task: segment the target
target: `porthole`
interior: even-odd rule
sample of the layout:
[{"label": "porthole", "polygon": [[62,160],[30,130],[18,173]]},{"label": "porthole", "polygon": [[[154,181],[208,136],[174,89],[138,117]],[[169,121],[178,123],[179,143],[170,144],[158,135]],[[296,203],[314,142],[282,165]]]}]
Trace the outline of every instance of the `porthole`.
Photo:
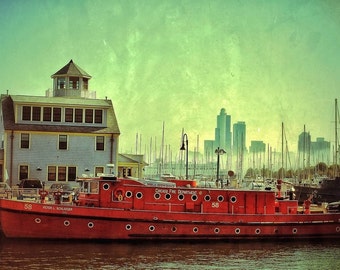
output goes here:
[{"label": "porthole", "polygon": [[103,186],[104,191],[105,190],[109,190],[110,186],[108,183],[104,183]]},{"label": "porthole", "polygon": [[215,228],[214,230],[215,234],[217,234],[221,231],[220,230],[219,228]]},{"label": "porthole", "polygon": [[192,201],[196,201],[198,198],[196,194],[193,194],[191,197]]},{"label": "porthole", "polygon": [[154,196],[154,197],[157,201],[161,196],[160,193],[155,193]]},{"label": "porthole", "polygon": [[205,195],[204,200],[206,201],[210,201],[211,200],[211,196],[209,195]]},{"label": "porthole", "polygon": [[173,232],[176,232],[177,230],[177,228],[175,226],[171,228],[172,233]]},{"label": "porthole", "polygon": [[237,200],[236,196],[232,196],[230,199],[231,204],[232,203],[235,203]]},{"label": "porthole", "polygon": [[151,232],[155,230],[155,226],[151,225],[150,227],[149,225],[149,231],[151,231]]},{"label": "porthole", "polygon": [[88,224],[88,228],[92,229],[94,227],[94,223],[93,222],[89,222]]},{"label": "porthole", "polygon": [[219,202],[223,202],[224,198],[222,195],[219,195],[217,198],[217,199]]},{"label": "porthole", "polygon": [[136,198],[139,199],[141,199],[143,196],[142,192],[137,192],[136,194]]},{"label": "porthole", "polygon": [[280,231],[276,228],[274,230],[275,235],[276,234]]},{"label": "porthole", "polygon": [[40,222],[41,224],[41,219],[40,218],[36,218],[35,221],[35,222],[39,224]]},{"label": "porthole", "polygon": [[255,231],[256,234],[260,234],[261,232],[261,231],[258,227]]},{"label": "porthole", "polygon": [[70,221],[69,220],[65,220],[64,223],[65,226],[69,226],[70,225]]},{"label": "porthole", "polygon": [[171,198],[171,194],[167,193],[165,195],[165,199],[168,200],[172,199]]},{"label": "porthole", "polygon": [[127,191],[125,195],[127,198],[131,198],[132,196],[132,192],[131,191]]},{"label": "porthole", "polygon": [[182,201],[184,199],[184,195],[183,194],[179,194],[178,196],[178,200]]},{"label": "porthole", "polygon": [[292,231],[293,234],[296,234],[297,232],[297,228],[293,228]]},{"label": "porthole", "polygon": [[336,232],[340,232],[340,227],[336,227]]},{"label": "porthole", "polygon": [[125,226],[126,230],[131,230],[132,226],[129,224],[128,224]]},{"label": "porthole", "polygon": [[198,232],[198,228],[196,227],[194,227],[193,230],[194,233],[197,233]]},{"label": "porthole", "polygon": [[235,234],[240,234],[240,228],[236,228],[235,230]]}]

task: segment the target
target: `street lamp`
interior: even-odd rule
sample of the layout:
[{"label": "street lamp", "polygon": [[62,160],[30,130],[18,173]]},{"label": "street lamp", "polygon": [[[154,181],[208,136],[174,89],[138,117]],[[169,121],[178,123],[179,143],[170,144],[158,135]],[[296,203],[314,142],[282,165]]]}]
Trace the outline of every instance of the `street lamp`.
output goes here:
[{"label": "street lamp", "polygon": [[182,145],[180,149],[181,150],[186,150],[186,180],[188,180],[188,137],[186,133],[184,133],[182,137]]},{"label": "street lamp", "polygon": [[[217,154],[217,180],[215,181],[219,181],[219,173],[220,159],[220,155],[222,155],[226,153],[227,152],[223,149],[220,149],[219,147],[215,150],[215,154]],[[221,188],[223,188],[223,179],[221,179]]]}]

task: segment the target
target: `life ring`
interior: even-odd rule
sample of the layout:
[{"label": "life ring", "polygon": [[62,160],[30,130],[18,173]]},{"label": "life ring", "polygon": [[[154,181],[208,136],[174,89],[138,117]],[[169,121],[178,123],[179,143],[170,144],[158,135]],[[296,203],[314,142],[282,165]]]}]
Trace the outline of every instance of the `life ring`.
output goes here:
[{"label": "life ring", "polygon": [[125,194],[125,191],[123,189],[119,188],[117,188],[114,192],[114,196],[120,201],[122,201]]}]

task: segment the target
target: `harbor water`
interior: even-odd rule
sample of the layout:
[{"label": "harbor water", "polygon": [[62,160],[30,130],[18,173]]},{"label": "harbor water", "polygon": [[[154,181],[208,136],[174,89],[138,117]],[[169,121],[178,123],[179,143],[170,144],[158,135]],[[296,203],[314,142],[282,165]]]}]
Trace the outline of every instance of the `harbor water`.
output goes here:
[{"label": "harbor water", "polygon": [[292,241],[274,241],[256,242],[252,241],[232,242],[164,242],[160,241],[154,242],[135,242],[129,243],[103,242],[61,241],[19,240],[0,238],[0,269],[23,269],[27,270],[32,269],[128,269],[184,269],[188,270],[211,269],[304,269],[310,270],[315,269],[319,270],[326,269],[339,269],[340,263],[340,239]]}]

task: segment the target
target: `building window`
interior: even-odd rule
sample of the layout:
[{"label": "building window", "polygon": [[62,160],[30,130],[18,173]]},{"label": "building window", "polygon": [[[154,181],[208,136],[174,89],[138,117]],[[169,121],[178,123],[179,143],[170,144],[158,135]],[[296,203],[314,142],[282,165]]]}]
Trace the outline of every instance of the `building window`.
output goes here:
[{"label": "building window", "polygon": [[67,135],[59,135],[59,150],[66,150],[67,148]]},{"label": "building window", "polygon": [[63,77],[59,78],[57,80],[57,89],[64,89],[65,87],[65,78]]},{"label": "building window", "polygon": [[82,123],[83,119],[83,110],[81,109],[75,109],[75,122],[78,123]]},{"label": "building window", "polygon": [[21,134],[21,138],[20,147],[23,148],[28,149],[29,147],[29,134],[27,133],[23,133]]},{"label": "building window", "polygon": [[103,111],[101,110],[95,110],[95,123],[102,123],[102,117]]},{"label": "building window", "polygon": [[88,79],[87,78],[83,78],[83,89],[87,90],[88,88]]},{"label": "building window", "polygon": [[53,108],[53,121],[56,122],[61,122],[61,108]]},{"label": "building window", "polygon": [[96,150],[99,151],[103,151],[104,149],[104,136],[96,136]]},{"label": "building window", "polygon": [[70,77],[69,80],[69,89],[79,89],[79,78],[77,77]]},{"label": "building window", "polygon": [[93,123],[93,110],[91,109],[86,109],[85,112],[85,123]]},{"label": "building window", "polygon": [[68,167],[68,181],[75,181],[77,176],[76,175],[76,167]]},{"label": "building window", "polygon": [[56,166],[48,166],[48,181],[56,181]]},{"label": "building window", "polygon": [[50,107],[44,107],[43,110],[43,121],[51,121],[52,112],[52,108]]},{"label": "building window", "polygon": [[73,122],[73,108],[65,108],[65,122]]},{"label": "building window", "polygon": [[58,181],[66,181],[66,167],[60,166],[58,166]]},{"label": "building window", "polygon": [[99,176],[99,174],[103,174],[104,172],[104,167],[95,167],[95,176]]},{"label": "building window", "polygon": [[28,178],[28,165],[20,165],[19,170],[19,180],[26,179]]},{"label": "building window", "polygon": [[25,120],[30,121],[31,119],[31,107],[29,106],[23,106],[22,111],[22,120]]},{"label": "building window", "polygon": [[41,107],[33,107],[33,111],[32,120],[35,121],[40,121],[41,119]]}]

